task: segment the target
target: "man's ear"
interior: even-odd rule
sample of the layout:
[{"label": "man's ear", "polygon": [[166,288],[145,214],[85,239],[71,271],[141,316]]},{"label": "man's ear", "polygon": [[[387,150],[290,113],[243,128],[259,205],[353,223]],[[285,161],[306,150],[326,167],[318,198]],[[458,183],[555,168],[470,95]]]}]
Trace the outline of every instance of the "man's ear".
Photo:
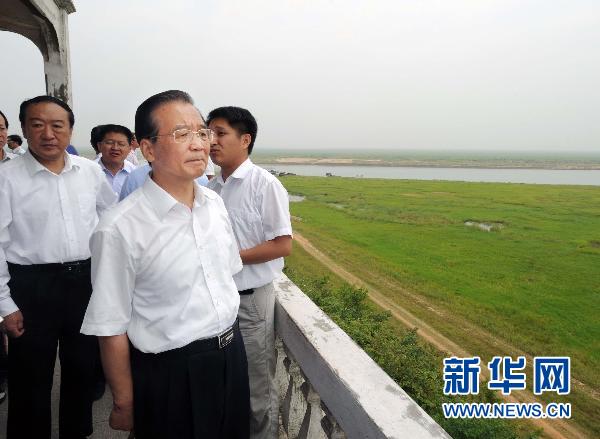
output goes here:
[{"label": "man's ear", "polygon": [[153,162],[155,159],[154,152],[155,144],[154,144],[148,139],[143,139],[139,142],[139,146],[143,156],[149,163]]},{"label": "man's ear", "polygon": [[248,148],[251,142],[252,138],[250,134],[242,134],[241,139],[243,148],[246,149]]},{"label": "man's ear", "polygon": [[22,124],[21,127],[22,132],[23,136],[25,139],[29,140],[27,133],[27,131],[25,125]]}]

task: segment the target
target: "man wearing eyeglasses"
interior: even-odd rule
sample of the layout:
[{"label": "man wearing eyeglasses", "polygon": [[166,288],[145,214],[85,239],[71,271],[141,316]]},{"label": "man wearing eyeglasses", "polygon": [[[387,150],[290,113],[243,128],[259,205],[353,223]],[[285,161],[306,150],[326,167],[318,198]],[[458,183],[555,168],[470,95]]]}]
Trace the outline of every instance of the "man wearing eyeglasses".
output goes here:
[{"label": "man wearing eyeglasses", "polygon": [[105,125],[100,125],[96,133],[100,141],[96,144],[100,155],[94,160],[99,164],[114,192],[118,196],[125,181],[128,175],[137,167],[126,159],[131,150],[131,143],[133,139],[133,134],[127,127],[114,124],[109,124]]},{"label": "man wearing eyeglasses", "polygon": [[93,293],[81,329],[82,333],[99,336],[102,360],[114,402],[109,422],[114,429],[135,431],[136,438],[186,439],[213,438],[248,438],[249,395],[246,356],[237,321],[239,297],[233,277],[242,267],[231,225],[222,200],[214,192],[195,183],[206,167],[212,135],[188,93],[171,90],[150,97],[138,107],[135,119],[135,131],[144,155],[152,165],[151,174],[140,189],[131,194],[103,217],[91,239]]},{"label": "man wearing eyeglasses", "polygon": [[11,160],[0,167],[0,315],[4,318],[3,326],[9,337],[9,399],[7,429],[7,439],[33,438],[49,439],[51,435],[51,394],[57,350],[61,365],[59,432],[60,438],[83,438],[92,434],[92,402],[95,366],[98,360],[98,343],[96,338],[83,335],[79,331],[92,290],[90,275],[90,251],[89,240],[101,214],[117,200],[97,164],[65,152],[71,138],[74,122],[73,112],[67,104],[54,97],[39,96],[21,103],[19,117],[23,133],[30,147],[19,159]]}]

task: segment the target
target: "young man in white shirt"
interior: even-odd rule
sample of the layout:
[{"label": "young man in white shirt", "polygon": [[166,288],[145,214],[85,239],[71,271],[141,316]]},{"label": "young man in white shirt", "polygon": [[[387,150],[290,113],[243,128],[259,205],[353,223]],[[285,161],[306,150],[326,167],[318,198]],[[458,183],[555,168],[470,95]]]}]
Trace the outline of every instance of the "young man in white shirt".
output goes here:
[{"label": "young man in white shirt", "polygon": [[131,150],[131,144],[133,137],[133,133],[126,127],[114,124],[106,124],[98,127],[96,134],[98,138],[97,148],[101,154],[95,160],[100,166],[105,174],[107,179],[113,190],[118,197],[124,182],[128,175],[137,167],[126,159]]},{"label": "young man in white shirt", "polygon": [[87,159],[69,155],[65,151],[70,142],[74,121],[73,113],[68,105],[54,97],[40,96],[21,103],[19,117],[29,148],[23,156],[0,166],[0,315],[4,318],[3,325],[9,337],[9,399],[7,429],[7,438],[51,438],[51,392],[57,348],[61,366],[61,389],[59,423],[59,437],[64,438],[82,438],[92,434],[92,398],[95,366],[98,359],[98,346],[96,338],[82,335],[79,330],[91,293],[89,239],[101,213],[116,202],[116,197],[98,166]]},{"label": "young man in white shirt", "polygon": [[114,403],[109,422],[112,428],[135,431],[136,438],[185,439],[216,438],[239,439],[248,437],[249,396],[246,358],[236,318],[239,304],[239,296],[232,277],[242,266],[228,216],[222,201],[215,193],[194,183],[206,167],[212,134],[187,93],[171,90],[150,97],[138,107],[135,120],[136,134],[145,157],[152,163],[152,172],[141,188],[130,195],[104,216],[91,238],[93,294],[81,329],[83,333],[100,336],[101,355],[106,378],[113,394]]},{"label": "young man in white shirt", "polygon": [[284,257],[290,254],[292,245],[292,233],[287,192],[279,181],[267,171],[253,164],[249,158],[253,148],[257,132],[257,124],[250,111],[237,107],[221,107],[210,112],[207,121],[214,134],[211,146],[211,157],[214,163],[221,167],[221,174],[209,181],[209,187],[221,195],[230,216],[244,267],[234,278],[240,297],[239,320],[247,355],[250,386],[251,416],[250,432],[252,438],[276,438],[278,431],[278,398],[275,387],[274,308],[275,298],[273,280],[281,273]]}]

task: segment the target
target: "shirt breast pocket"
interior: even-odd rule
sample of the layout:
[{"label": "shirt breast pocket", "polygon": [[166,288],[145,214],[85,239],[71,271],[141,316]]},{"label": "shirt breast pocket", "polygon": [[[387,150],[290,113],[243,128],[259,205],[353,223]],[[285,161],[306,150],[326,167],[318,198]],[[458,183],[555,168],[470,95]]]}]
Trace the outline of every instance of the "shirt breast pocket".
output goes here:
[{"label": "shirt breast pocket", "polygon": [[264,240],[264,235],[261,216],[258,213],[250,211],[238,209],[231,209],[229,212],[233,229],[241,249],[245,249],[253,247],[263,242]]},{"label": "shirt breast pocket", "polygon": [[92,212],[95,212],[96,208],[95,203],[96,200],[94,194],[84,193],[82,194],[78,194],[78,201],[80,210],[82,214],[88,215]]},{"label": "shirt breast pocket", "polygon": [[92,194],[87,193],[78,194],[78,203],[81,221],[89,226],[87,227],[95,227],[96,221],[96,197]]}]

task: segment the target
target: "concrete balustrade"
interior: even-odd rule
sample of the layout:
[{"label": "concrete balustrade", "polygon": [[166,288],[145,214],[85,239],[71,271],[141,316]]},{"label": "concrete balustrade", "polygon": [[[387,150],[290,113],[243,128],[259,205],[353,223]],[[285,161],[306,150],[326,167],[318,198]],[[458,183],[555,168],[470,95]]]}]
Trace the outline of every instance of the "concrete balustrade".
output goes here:
[{"label": "concrete balustrade", "polygon": [[277,338],[277,382],[279,387],[282,436],[292,438],[449,438],[448,434],[405,393],[395,382],[286,276],[282,275],[275,283],[277,295],[275,314]]}]

